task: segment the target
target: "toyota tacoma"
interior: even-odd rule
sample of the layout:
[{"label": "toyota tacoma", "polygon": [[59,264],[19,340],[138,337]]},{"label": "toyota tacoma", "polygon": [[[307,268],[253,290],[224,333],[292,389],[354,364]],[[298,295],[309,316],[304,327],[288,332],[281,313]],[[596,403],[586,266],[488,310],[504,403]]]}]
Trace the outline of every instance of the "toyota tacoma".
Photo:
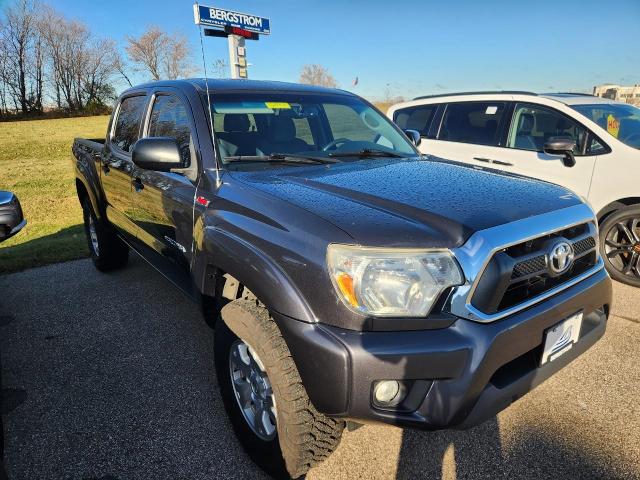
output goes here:
[{"label": "toyota tacoma", "polygon": [[419,154],[419,132],[402,131],[367,101],[346,91],[275,82],[197,79],[149,83],[128,90],[120,96],[104,139],[76,139],[73,146],[77,191],[83,210],[89,249],[95,266],[103,272],[124,267],[132,249],[202,306],[206,319],[214,328],[215,365],[222,398],[239,440],[255,462],[272,475],[298,477],[336,450],[346,423],[380,422],[418,430],[466,429],[493,416],[585,352],[604,334],[611,302],[611,283],[598,251],[597,221],[591,208],[572,192],[554,184]]}]

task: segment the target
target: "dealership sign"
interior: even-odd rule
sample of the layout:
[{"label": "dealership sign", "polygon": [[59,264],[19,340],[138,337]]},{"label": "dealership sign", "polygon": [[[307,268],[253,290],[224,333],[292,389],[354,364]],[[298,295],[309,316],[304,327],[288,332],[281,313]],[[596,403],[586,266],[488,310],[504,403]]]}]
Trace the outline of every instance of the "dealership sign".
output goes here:
[{"label": "dealership sign", "polygon": [[229,27],[234,28],[239,28],[246,31],[266,35],[270,35],[270,20],[266,18],[213,7],[209,7],[196,4],[194,8],[195,23],[199,25],[212,27],[223,28]]}]

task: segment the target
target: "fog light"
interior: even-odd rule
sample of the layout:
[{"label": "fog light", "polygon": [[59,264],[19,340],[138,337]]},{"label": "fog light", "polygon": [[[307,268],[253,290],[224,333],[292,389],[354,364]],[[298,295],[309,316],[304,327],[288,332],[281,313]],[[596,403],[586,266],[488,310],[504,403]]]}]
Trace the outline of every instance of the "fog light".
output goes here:
[{"label": "fog light", "polygon": [[402,401],[403,397],[401,385],[397,380],[384,380],[376,383],[374,387],[374,397],[375,403],[381,406],[393,406],[397,405]]}]

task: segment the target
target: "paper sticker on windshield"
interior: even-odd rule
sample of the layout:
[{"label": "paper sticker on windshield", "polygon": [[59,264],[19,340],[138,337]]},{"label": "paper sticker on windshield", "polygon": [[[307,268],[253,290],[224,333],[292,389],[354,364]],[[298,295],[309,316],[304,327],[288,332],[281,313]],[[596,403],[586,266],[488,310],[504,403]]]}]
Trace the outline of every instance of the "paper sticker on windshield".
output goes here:
[{"label": "paper sticker on windshield", "polygon": [[607,118],[607,130],[613,137],[618,138],[620,127],[620,122],[611,114],[609,114]]},{"label": "paper sticker on windshield", "polygon": [[285,102],[265,102],[266,107],[270,108],[271,109],[291,109],[291,105],[289,103]]},{"label": "paper sticker on windshield", "polygon": [[487,106],[485,114],[488,115],[493,115],[497,113],[498,107],[496,106]]}]

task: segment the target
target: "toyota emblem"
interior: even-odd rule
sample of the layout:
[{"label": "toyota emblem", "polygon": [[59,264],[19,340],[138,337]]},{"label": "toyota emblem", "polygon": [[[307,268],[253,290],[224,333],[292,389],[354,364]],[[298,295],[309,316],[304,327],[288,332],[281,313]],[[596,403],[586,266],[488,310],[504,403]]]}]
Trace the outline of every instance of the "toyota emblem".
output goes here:
[{"label": "toyota emblem", "polygon": [[551,245],[551,247],[548,256],[549,262],[548,262],[551,273],[555,276],[561,275],[569,270],[573,264],[575,255],[573,247],[567,240],[560,240]]}]

